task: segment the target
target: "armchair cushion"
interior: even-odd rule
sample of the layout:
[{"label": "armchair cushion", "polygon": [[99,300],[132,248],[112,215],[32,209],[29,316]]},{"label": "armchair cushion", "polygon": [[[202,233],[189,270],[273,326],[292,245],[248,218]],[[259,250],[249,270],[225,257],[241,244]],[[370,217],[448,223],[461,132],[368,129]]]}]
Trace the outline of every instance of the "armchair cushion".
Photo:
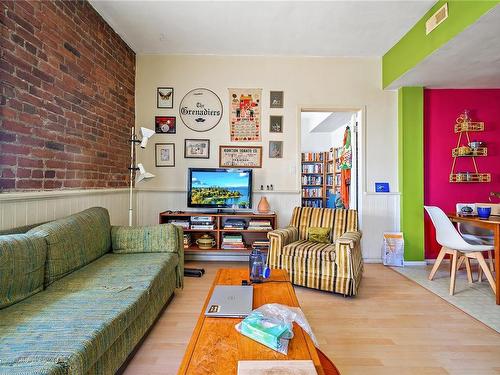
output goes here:
[{"label": "armchair cushion", "polygon": [[287,257],[295,257],[311,259],[320,259],[324,261],[334,261],[335,257],[335,245],[330,243],[326,243],[316,242],[304,240],[298,240],[283,247],[282,256]]}]

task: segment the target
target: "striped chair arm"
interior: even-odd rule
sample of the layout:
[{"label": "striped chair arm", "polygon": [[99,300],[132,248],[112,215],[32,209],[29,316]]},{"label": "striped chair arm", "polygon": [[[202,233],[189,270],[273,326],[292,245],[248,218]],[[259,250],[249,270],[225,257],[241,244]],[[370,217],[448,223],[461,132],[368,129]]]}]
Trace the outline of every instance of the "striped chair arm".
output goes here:
[{"label": "striped chair arm", "polygon": [[348,231],[350,232],[346,232],[340,237],[336,240],[336,243],[344,245],[349,245],[349,246],[352,250],[358,243],[358,246],[362,236],[362,233],[359,231]]},{"label": "striped chair arm", "polygon": [[298,240],[299,236],[298,229],[297,227],[290,226],[285,228],[275,230],[268,232],[267,236],[270,241],[270,245],[267,262],[270,268],[274,268],[278,266],[279,262],[279,256],[281,254],[283,247],[289,244]]},{"label": "striped chair arm", "polygon": [[[360,267],[362,267],[362,256],[360,242],[362,235],[360,231],[351,231],[345,233],[335,241],[336,254],[335,261],[337,268],[337,277],[340,279],[354,279],[356,274],[360,272]],[[348,294],[347,292],[343,292],[344,294]]]}]

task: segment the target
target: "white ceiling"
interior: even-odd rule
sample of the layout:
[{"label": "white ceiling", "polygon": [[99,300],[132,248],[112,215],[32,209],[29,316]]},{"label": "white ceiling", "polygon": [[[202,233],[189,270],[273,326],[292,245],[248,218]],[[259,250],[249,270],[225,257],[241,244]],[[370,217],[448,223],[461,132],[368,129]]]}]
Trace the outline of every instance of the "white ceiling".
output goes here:
[{"label": "white ceiling", "polygon": [[136,53],[173,54],[249,55],[338,56],[381,56],[395,44],[424,14],[434,4],[435,0],[365,1],[202,1],[157,1],[89,0],[93,6]]},{"label": "white ceiling", "polygon": [[338,129],[350,124],[352,117],[357,112],[301,112],[301,126],[306,128],[307,132],[312,133],[331,133]]},{"label": "white ceiling", "polygon": [[423,86],[431,88],[500,88],[500,6],[497,6],[483,16],[476,22],[412,69],[391,84],[388,88],[397,88],[403,86]]}]

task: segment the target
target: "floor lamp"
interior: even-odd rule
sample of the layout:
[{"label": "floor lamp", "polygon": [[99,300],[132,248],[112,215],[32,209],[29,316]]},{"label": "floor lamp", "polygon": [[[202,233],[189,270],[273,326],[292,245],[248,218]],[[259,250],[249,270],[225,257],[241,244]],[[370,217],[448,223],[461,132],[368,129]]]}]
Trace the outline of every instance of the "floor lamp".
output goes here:
[{"label": "floor lamp", "polygon": [[153,130],[141,127],[142,140],[137,140],[135,132],[135,127],[131,127],[131,137],[130,141],[131,145],[131,161],[129,169],[130,174],[129,181],[129,207],[128,222],[129,226],[132,226],[133,218],[133,196],[134,176],[134,172],[139,171],[135,179],[135,183],[139,183],[155,177],[154,175],[146,171],[144,167],[141,163],[135,164],[136,151],[135,150],[137,143],[140,143],[141,148],[145,149],[148,143],[148,139],[152,137],[155,133]]}]

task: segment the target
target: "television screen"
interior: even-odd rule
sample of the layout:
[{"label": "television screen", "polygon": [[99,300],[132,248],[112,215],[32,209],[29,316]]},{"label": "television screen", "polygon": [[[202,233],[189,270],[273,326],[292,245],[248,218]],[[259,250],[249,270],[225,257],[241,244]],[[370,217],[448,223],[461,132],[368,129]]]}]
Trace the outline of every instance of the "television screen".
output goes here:
[{"label": "television screen", "polygon": [[226,169],[204,168],[190,168],[188,176],[188,207],[225,208],[251,208],[252,184],[252,170],[246,169]]}]

